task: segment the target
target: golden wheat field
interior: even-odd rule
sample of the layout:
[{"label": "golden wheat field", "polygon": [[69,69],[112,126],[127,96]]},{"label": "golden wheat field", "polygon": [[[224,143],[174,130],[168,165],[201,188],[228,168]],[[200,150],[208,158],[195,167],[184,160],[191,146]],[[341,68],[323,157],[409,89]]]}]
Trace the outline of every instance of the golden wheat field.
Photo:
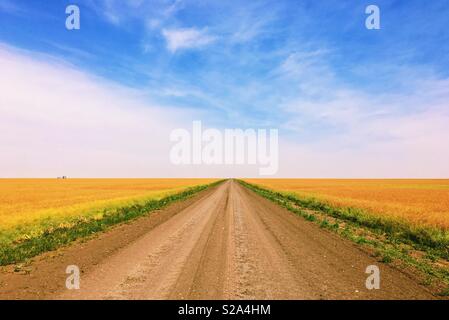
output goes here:
[{"label": "golden wheat field", "polygon": [[105,209],[117,208],[152,199],[158,199],[171,194],[179,192],[186,188],[213,182],[216,179],[65,179],[0,179],[0,231],[47,220],[63,220],[68,217],[89,216],[101,215]]},{"label": "golden wheat field", "polygon": [[413,224],[424,225],[440,228],[449,231],[449,179],[433,180],[417,180],[387,179],[383,180],[369,179],[283,179],[245,179],[247,182],[281,192],[293,193],[300,197],[317,199],[338,207],[354,207],[364,209],[373,214],[403,219]]}]

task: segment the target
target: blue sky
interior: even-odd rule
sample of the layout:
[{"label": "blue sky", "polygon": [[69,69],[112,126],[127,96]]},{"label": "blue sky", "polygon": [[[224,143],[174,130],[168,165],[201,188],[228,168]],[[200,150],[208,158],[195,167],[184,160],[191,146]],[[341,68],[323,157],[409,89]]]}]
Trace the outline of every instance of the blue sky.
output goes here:
[{"label": "blue sky", "polygon": [[[447,116],[449,99],[449,3],[444,0],[376,1],[352,0],[300,1],[269,1],[141,0],[30,1],[24,0],[0,0],[0,42],[9,48],[26,50],[27,55],[46,55],[63,60],[76,70],[135,91],[146,102],[198,114],[209,126],[226,127],[278,127],[287,142],[301,144],[290,148],[297,150],[304,148],[349,150],[341,160],[355,158],[367,143],[380,144],[398,142],[400,147],[423,138],[423,146],[428,146],[430,141],[435,143],[431,156],[447,142],[446,131],[430,132],[428,127],[423,128],[422,135],[412,135],[416,130],[408,129],[428,118],[428,125]],[[77,4],[81,11],[81,29],[76,31],[65,30],[65,9],[68,4]],[[365,25],[365,7],[370,4],[379,5],[381,12],[381,30],[366,30]],[[409,175],[429,162],[427,158],[411,166],[405,175]],[[413,147],[410,157],[425,150]],[[447,170],[442,169],[428,175],[445,175]],[[379,175],[389,176],[383,169],[379,168]],[[366,158],[371,158],[375,152],[370,149]]]}]

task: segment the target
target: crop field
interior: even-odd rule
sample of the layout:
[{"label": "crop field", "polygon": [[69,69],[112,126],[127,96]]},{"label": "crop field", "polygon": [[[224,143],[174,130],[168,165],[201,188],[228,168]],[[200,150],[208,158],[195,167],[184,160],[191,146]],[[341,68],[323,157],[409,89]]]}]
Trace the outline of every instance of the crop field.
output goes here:
[{"label": "crop field", "polygon": [[437,180],[408,180],[392,179],[380,180],[370,179],[362,180],[340,179],[244,179],[248,182],[279,192],[293,194],[301,198],[312,198],[329,204],[336,207],[349,207],[363,209],[371,214],[401,220],[414,225],[428,226],[444,230],[449,230],[449,180],[445,179]]},{"label": "crop field", "polygon": [[34,237],[46,231],[60,227],[69,227],[76,221],[92,219],[101,220],[104,214],[112,212],[117,209],[145,203],[151,200],[159,200],[165,197],[179,193],[192,187],[209,184],[215,181],[214,179],[0,179],[0,245],[6,246],[10,243],[17,243]]}]

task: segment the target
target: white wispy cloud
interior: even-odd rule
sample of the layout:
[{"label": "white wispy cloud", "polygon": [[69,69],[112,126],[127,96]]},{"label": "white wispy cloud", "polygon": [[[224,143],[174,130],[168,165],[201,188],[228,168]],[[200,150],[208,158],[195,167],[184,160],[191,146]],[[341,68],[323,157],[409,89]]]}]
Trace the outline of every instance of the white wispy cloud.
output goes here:
[{"label": "white wispy cloud", "polygon": [[185,4],[185,1],[181,0],[175,0],[165,8],[163,10],[163,16],[166,18],[170,17],[174,15],[183,8],[184,8]]},{"label": "white wispy cloud", "polygon": [[225,33],[230,33],[230,43],[246,43],[256,39],[262,36],[271,34],[274,31],[272,26],[275,21],[279,19],[278,5],[273,4],[273,2],[252,2],[250,1],[243,4],[233,12],[233,15],[224,21],[221,26]]},{"label": "white wispy cloud", "polygon": [[93,59],[97,56],[85,50],[80,49],[75,47],[65,45],[51,41],[45,41],[45,42],[64,53],[69,54],[74,57],[77,57],[81,59]]},{"label": "white wispy cloud", "polygon": [[189,111],[160,106],[141,99],[142,93],[91,75],[57,59],[48,56],[21,50],[0,44],[0,64],[2,68],[0,75],[0,84],[2,91],[0,98],[0,143],[2,151],[0,170],[0,177],[55,177],[63,174],[74,177],[136,177],[165,175],[169,176],[176,171],[170,164],[168,156],[170,148],[169,135],[171,129],[189,126]]},{"label": "white wispy cloud", "polygon": [[[171,128],[191,128],[191,119],[202,119],[207,126],[207,116],[198,117],[192,111],[159,106],[140,99],[143,93],[90,75],[60,60],[51,57],[0,45],[0,63],[3,67],[0,76],[1,95],[0,100],[0,142],[2,153],[0,177],[43,177],[65,175],[76,177],[239,176],[257,176],[257,170],[246,166],[228,167],[199,166],[173,167],[168,158],[171,145],[168,139]],[[346,91],[332,92],[336,100],[324,102],[299,100],[293,101],[282,112],[289,115],[292,127],[299,124],[302,119],[320,121],[323,126],[336,125],[343,131],[324,136],[320,136],[306,142],[301,139],[302,133],[293,137],[280,136],[280,170],[278,176],[293,177],[448,177],[449,146],[449,114],[446,103],[449,97],[448,79],[425,79],[420,87],[425,89],[408,98],[404,95],[374,97],[358,91]],[[417,106],[420,110],[406,114],[393,112],[396,108],[392,104],[402,104],[399,109],[416,101],[423,105]],[[180,96],[192,94],[167,87],[166,94]]]},{"label": "white wispy cloud", "polygon": [[[280,77],[291,80],[291,87],[297,88],[299,94],[280,105],[280,111],[286,120],[282,126],[285,130],[294,132],[295,139],[290,141],[284,155],[288,169],[279,174],[284,176],[327,177],[449,177],[449,149],[442,146],[449,145],[449,110],[446,105],[449,100],[449,79],[440,78],[430,73],[420,79],[404,78],[403,70],[397,74],[398,79],[390,77],[391,81],[400,82],[407,90],[401,91],[373,93],[347,84],[338,77],[328,63],[328,56],[324,53],[310,52],[289,55],[274,73]],[[410,69],[406,74],[414,74],[416,70]],[[302,164],[295,167],[294,163]]]},{"label": "white wispy cloud", "polygon": [[216,40],[216,37],[209,34],[207,29],[185,28],[181,28],[177,29],[163,29],[162,34],[166,41],[168,50],[173,53],[179,50],[186,49],[194,49],[203,47],[210,44]]},{"label": "white wispy cloud", "polygon": [[154,28],[161,26],[167,21],[171,19],[180,11],[185,7],[185,1],[181,0],[174,0],[170,1],[162,0],[149,1],[145,0],[87,0],[86,4],[96,12],[101,17],[106,21],[115,26],[127,27],[126,23],[130,21],[139,21],[143,22],[143,26]]}]

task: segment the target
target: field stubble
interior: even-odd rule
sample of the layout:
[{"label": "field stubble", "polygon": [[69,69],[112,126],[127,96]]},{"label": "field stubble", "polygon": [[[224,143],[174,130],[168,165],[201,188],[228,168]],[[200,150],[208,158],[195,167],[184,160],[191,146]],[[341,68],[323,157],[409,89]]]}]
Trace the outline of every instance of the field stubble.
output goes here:
[{"label": "field stubble", "polygon": [[313,180],[291,179],[245,179],[242,183],[254,191],[310,221],[317,223],[322,227],[338,233],[365,248],[385,263],[394,263],[402,269],[417,273],[423,284],[430,285],[440,294],[445,296],[449,295],[449,208],[447,201],[449,194],[449,180]]},{"label": "field stubble", "polygon": [[313,199],[325,202],[336,207],[350,207],[362,209],[373,215],[399,219],[414,225],[423,225],[449,231],[449,180],[445,179],[438,180],[400,179],[309,179],[244,179],[248,182],[284,193],[296,195],[305,199]]},{"label": "field stubble", "polygon": [[94,232],[103,230],[113,224],[131,219],[152,210],[157,209],[169,203],[186,197],[217,181],[216,179],[64,179],[1,179],[0,184],[0,264],[12,263],[28,258],[45,251],[51,250],[76,239]]}]

